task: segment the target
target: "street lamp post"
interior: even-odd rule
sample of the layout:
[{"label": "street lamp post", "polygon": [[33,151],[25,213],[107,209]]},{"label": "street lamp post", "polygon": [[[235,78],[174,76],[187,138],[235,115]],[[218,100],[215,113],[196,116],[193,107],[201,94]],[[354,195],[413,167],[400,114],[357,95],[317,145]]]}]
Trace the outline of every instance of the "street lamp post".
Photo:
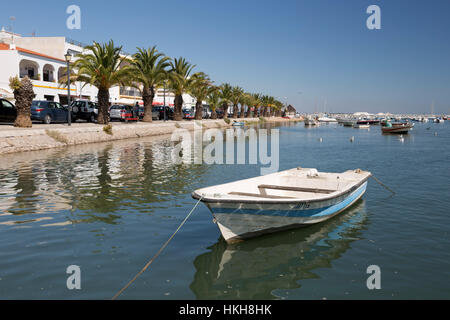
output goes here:
[{"label": "street lamp post", "polygon": [[71,126],[71,114],[72,108],[71,110],[70,91],[70,63],[72,56],[69,52],[68,50],[67,53],[65,55],[65,59],[67,63],[67,74],[68,80],[67,78],[68,105],[68,125]]}]

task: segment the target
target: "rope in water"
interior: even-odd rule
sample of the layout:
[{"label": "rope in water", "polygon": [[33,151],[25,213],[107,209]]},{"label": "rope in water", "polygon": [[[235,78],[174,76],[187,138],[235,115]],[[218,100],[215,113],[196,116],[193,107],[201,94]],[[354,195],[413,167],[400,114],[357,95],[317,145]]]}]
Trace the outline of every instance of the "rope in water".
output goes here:
[{"label": "rope in water", "polygon": [[167,240],[159,250],[147,263],[125,286],[112,297],[112,300],[114,300],[120,295],[148,268],[151,264],[159,255],[169,243],[173,238],[177,232],[178,232],[188,219],[198,205],[202,199],[202,197],[199,198],[199,199],[192,209],[185,218],[168,240]]},{"label": "rope in water", "polygon": [[378,183],[389,191],[393,193],[394,195],[395,193],[395,192],[383,183],[373,175],[370,176]]}]

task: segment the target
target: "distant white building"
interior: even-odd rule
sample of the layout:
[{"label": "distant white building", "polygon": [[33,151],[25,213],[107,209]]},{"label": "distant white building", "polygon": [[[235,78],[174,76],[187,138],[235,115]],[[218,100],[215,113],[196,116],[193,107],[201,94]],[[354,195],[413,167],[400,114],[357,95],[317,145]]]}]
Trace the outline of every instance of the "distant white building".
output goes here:
[{"label": "distant white building", "polygon": [[[66,63],[64,56],[68,51],[74,56],[82,52],[85,45],[63,37],[23,37],[18,34],[14,34],[2,28],[0,32],[0,97],[13,98],[9,85],[9,78],[16,76],[20,78],[28,76],[32,81],[37,100],[57,101],[63,104],[67,104],[67,87],[60,85],[58,81],[65,74]],[[137,102],[142,105],[141,93],[138,89],[130,87],[117,87],[110,88],[110,104],[128,104],[133,105]],[[97,88],[76,81],[70,88],[71,99],[87,99],[91,101],[97,101]],[[156,91],[154,105],[162,105],[165,97],[166,105],[174,105],[174,94],[161,88]],[[189,108],[195,106],[195,99],[186,93],[183,97],[183,106]]]}]

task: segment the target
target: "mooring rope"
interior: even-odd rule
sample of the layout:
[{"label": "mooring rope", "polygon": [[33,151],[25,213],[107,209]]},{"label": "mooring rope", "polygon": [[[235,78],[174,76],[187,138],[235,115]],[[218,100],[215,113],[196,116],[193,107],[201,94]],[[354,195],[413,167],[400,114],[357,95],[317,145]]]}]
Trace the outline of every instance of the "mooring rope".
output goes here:
[{"label": "mooring rope", "polygon": [[112,300],[114,300],[121,294],[148,268],[151,264],[159,255],[169,243],[185,223],[198,205],[202,199],[201,195],[199,199],[197,202],[182,222],[171,236],[163,245],[159,250],[147,263],[125,286],[112,297]]},{"label": "mooring rope", "polygon": [[395,193],[395,192],[383,183],[373,175],[370,176],[378,183],[389,191],[393,193],[394,195]]}]

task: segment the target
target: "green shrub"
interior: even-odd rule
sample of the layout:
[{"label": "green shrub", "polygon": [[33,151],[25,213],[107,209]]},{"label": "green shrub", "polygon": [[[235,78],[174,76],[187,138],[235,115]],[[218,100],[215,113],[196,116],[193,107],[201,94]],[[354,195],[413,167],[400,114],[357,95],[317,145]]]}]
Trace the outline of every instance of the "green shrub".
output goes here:
[{"label": "green shrub", "polygon": [[103,130],[106,134],[113,135],[112,128],[111,124],[107,124],[109,125],[105,125],[103,128]]}]

